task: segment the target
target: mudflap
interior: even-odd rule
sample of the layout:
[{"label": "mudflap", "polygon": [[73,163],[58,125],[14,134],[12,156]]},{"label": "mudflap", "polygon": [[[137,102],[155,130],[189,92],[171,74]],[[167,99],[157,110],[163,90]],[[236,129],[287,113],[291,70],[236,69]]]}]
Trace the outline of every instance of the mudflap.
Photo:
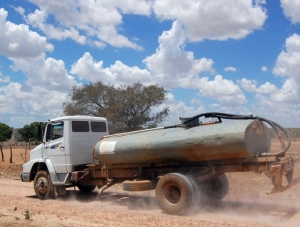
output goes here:
[{"label": "mudflap", "polygon": [[[294,165],[295,163],[299,163],[299,159],[298,157],[294,158],[290,157],[285,157],[280,159],[279,163],[276,163],[274,166],[273,164],[267,174],[268,176],[271,180],[274,187],[274,188],[268,191],[267,194],[273,194],[285,191],[286,190],[299,183],[300,183],[300,177],[293,179],[294,169]],[[287,180],[288,183],[284,186],[282,186],[282,180],[283,176],[285,176]]]},{"label": "mudflap", "polygon": [[66,187],[63,185],[56,185],[54,186],[55,192],[55,198],[57,196],[61,196],[66,195]]},{"label": "mudflap", "polygon": [[291,182],[284,186],[282,186],[278,188],[274,188],[268,191],[267,193],[268,195],[282,192],[286,190],[299,183],[300,183],[300,177],[299,177],[295,179],[291,181]]}]

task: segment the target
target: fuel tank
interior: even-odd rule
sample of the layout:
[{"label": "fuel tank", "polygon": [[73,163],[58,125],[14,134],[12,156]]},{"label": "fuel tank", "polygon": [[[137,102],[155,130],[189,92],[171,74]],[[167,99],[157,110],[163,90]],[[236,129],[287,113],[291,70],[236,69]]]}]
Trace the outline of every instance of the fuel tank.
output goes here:
[{"label": "fuel tank", "polygon": [[229,159],[233,159],[259,156],[259,154],[269,152],[271,145],[271,141],[270,132],[266,125],[260,120],[237,120],[225,122],[208,124],[200,124],[194,127],[188,128],[181,127],[167,128],[158,128],[111,135],[103,137],[95,146],[94,156],[99,160],[99,162],[108,166],[116,164],[163,163],[182,162],[203,161]]}]

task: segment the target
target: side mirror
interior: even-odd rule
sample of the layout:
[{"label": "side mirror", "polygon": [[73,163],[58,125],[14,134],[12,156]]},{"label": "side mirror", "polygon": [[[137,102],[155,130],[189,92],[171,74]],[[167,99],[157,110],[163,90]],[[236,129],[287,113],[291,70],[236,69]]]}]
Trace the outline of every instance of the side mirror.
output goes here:
[{"label": "side mirror", "polygon": [[45,128],[45,123],[43,122],[39,122],[38,126],[37,135],[38,141],[40,141],[44,143],[43,138],[44,133],[43,132]]}]

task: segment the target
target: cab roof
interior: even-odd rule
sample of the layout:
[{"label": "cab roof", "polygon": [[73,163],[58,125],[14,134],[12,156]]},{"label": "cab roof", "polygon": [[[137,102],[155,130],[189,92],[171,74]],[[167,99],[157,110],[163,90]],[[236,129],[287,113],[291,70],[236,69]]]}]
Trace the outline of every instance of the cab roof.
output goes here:
[{"label": "cab roof", "polygon": [[83,115],[77,115],[73,116],[66,116],[55,118],[48,120],[51,122],[59,121],[72,120],[78,120],[83,121],[81,120],[96,121],[107,121],[107,119],[102,117],[87,116]]}]

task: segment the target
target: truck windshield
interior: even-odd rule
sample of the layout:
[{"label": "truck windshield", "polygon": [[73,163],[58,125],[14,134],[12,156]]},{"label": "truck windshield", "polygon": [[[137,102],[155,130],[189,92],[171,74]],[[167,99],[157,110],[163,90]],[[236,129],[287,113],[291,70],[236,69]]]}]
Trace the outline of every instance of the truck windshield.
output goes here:
[{"label": "truck windshield", "polygon": [[47,141],[49,141],[57,139],[63,137],[63,122],[54,122],[47,125],[46,140]]}]

